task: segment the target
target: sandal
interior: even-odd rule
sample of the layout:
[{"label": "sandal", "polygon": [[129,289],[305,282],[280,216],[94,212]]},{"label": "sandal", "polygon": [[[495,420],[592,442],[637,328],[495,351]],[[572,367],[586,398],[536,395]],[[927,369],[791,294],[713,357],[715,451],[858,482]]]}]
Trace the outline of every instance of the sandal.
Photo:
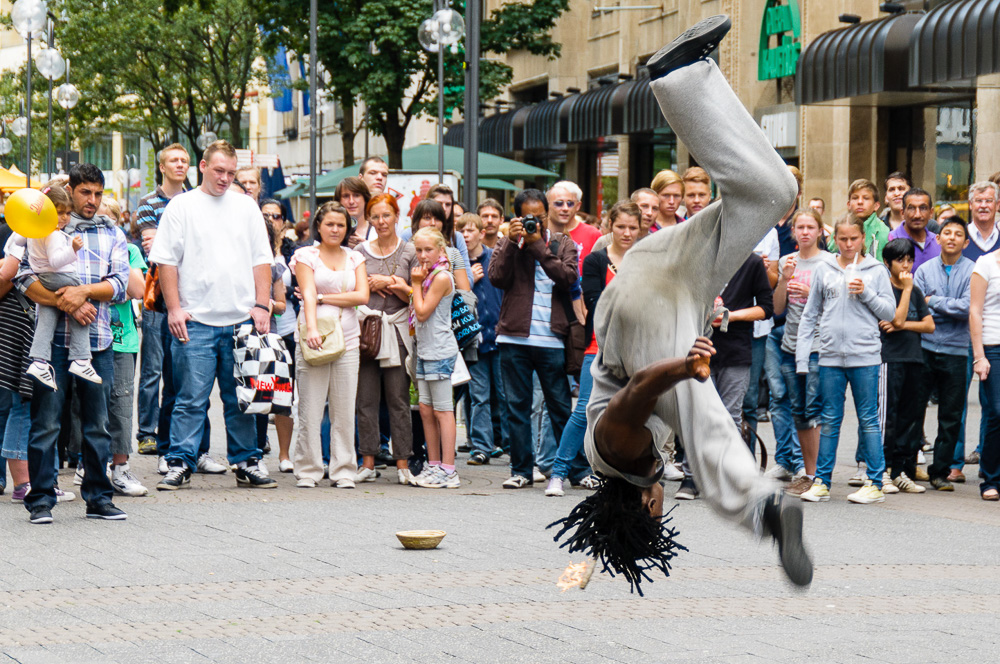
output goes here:
[{"label": "sandal", "polygon": [[1000,500],[1000,492],[996,489],[991,488],[982,492],[981,496],[984,501],[996,501]]}]

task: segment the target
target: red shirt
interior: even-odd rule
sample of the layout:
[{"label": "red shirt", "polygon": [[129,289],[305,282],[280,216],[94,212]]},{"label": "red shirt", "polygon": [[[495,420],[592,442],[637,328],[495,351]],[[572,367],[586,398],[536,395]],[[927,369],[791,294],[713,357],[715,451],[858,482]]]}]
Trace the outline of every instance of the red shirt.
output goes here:
[{"label": "red shirt", "polygon": [[582,274],[583,261],[590,252],[595,243],[602,235],[599,230],[588,224],[580,222],[576,227],[568,233],[576,245],[578,253],[578,270]]}]

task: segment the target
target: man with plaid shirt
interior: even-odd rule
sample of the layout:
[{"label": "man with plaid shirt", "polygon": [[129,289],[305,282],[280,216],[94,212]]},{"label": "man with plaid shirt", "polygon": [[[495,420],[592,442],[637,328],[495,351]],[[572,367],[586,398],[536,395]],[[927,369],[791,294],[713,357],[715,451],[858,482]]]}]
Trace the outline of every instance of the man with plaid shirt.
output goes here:
[{"label": "man with plaid shirt", "polygon": [[38,385],[31,403],[31,428],[28,447],[28,466],[31,488],[24,500],[32,524],[52,523],[51,509],[56,503],[56,449],[64,403],[72,377],[69,373],[67,315],[89,326],[93,366],[103,380],[102,384],[76,379],[72,388],[80,398],[83,435],[82,460],[85,471],[81,492],[86,504],[86,517],[122,521],[127,515],[112,504],[113,488],[106,471],[111,441],[108,431],[108,408],[114,377],[110,304],[124,302],[129,275],[129,256],[125,236],[108,217],[97,215],[104,189],[104,176],[93,164],[78,164],[69,171],[69,185],[74,209],[66,231],[75,233],[85,241],[76,264],[81,285],[62,288],[53,293],[45,288],[32,273],[26,261],[22,262],[17,281],[28,297],[40,304],[57,307],[66,314],[53,338],[51,363],[58,390],[51,390]]}]

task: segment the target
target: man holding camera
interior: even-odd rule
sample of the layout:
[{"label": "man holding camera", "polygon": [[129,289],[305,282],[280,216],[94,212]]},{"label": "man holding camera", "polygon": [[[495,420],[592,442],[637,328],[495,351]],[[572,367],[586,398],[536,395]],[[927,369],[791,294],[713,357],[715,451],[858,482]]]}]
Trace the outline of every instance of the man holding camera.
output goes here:
[{"label": "man holding camera", "polygon": [[548,227],[548,202],[545,195],[537,189],[525,189],[514,200],[515,217],[510,224],[507,236],[499,241],[490,261],[488,276],[493,285],[504,291],[499,320],[496,330],[507,402],[511,447],[511,477],[503,484],[504,488],[517,489],[532,485],[534,461],[531,432],[532,372],[538,375],[556,440],[560,438],[571,411],[571,396],[566,378],[564,340],[569,328],[567,314],[572,312],[570,292],[578,277],[577,249],[572,239],[560,233],[551,232]]}]

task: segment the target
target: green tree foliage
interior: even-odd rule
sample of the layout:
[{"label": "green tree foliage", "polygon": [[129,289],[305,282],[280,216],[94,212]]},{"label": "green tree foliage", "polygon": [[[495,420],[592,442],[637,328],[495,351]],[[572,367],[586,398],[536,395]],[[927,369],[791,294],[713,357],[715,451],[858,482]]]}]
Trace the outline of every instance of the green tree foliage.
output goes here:
[{"label": "green tree foliage", "polygon": [[[58,48],[72,63],[72,80],[81,90],[81,101],[74,113],[92,131],[124,130],[144,133],[156,148],[185,138],[193,147],[204,126],[242,148],[242,117],[248,90],[264,80],[260,33],[254,19],[253,0],[230,0],[205,4],[176,2],[168,9],[163,0],[50,0],[49,7],[64,18],[57,25]],[[201,154],[195,146],[195,158]]]},{"label": "green tree foliage", "polygon": [[[353,121],[348,129],[347,111],[359,100],[367,107],[367,127],[386,139],[390,167],[401,168],[401,154],[407,128],[415,117],[436,115],[438,89],[436,55],[425,52],[416,38],[420,23],[433,14],[433,0],[332,0],[319,3],[318,57],[328,77],[328,89],[345,110],[344,133],[356,131]],[[568,0],[535,0],[529,3],[510,2],[493,11],[481,24],[480,96],[484,102],[496,97],[512,79],[510,66],[488,57],[522,49],[536,55],[553,58],[559,56],[560,46],[551,39],[550,33],[560,15],[568,9]],[[282,44],[298,53],[308,53],[309,0],[260,0],[256,5],[261,24],[267,28],[269,41]],[[464,51],[455,54],[445,51],[445,107],[464,109]],[[464,14],[465,0],[457,0],[451,7]]]}]

